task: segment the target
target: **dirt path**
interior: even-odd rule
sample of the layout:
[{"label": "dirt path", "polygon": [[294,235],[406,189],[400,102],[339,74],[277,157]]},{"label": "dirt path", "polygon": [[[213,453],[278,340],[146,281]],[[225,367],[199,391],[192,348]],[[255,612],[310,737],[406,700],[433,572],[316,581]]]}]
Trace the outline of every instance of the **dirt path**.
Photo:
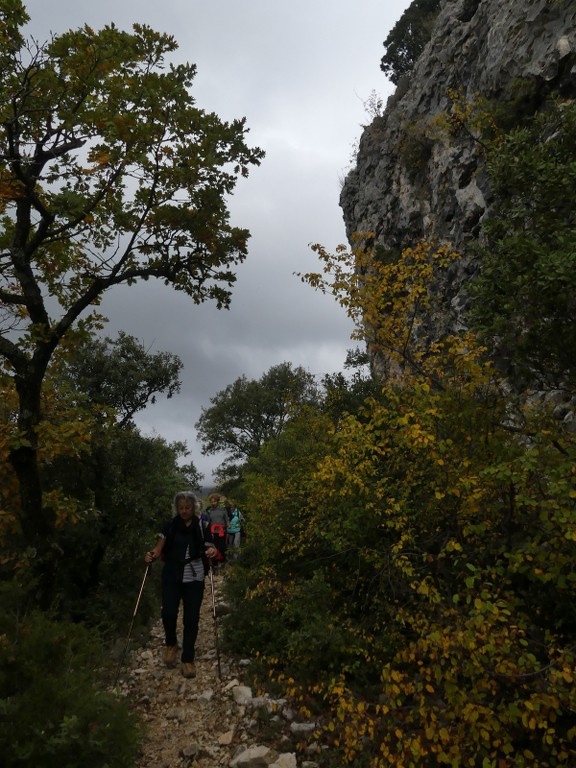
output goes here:
[{"label": "dirt path", "polygon": [[[210,583],[207,579],[196,651],[196,678],[183,679],[180,668],[168,669],[163,664],[164,647],[162,627],[159,623],[152,628],[149,642],[142,649],[134,651],[128,656],[119,684],[122,694],[129,699],[145,724],[146,732],[138,763],[138,768],[176,768],[193,764],[195,768],[215,768],[228,765],[237,752],[254,742],[250,729],[252,714],[234,700],[232,692],[242,681],[240,668],[221,654],[222,679],[219,680]],[[216,600],[220,600],[222,581],[221,575],[215,579]]]}]

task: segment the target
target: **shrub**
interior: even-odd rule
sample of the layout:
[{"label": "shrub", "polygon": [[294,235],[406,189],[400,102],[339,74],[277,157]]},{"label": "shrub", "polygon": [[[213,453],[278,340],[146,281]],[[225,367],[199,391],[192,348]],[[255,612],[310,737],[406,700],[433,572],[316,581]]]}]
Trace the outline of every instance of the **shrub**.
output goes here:
[{"label": "shrub", "polygon": [[381,61],[381,69],[396,86],[402,77],[410,74],[416,61],[431,37],[439,8],[440,0],[415,0],[406,10],[393,28],[384,42],[386,52]]},{"label": "shrub", "polygon": [[99,647],[94,635],[82,626],[55,620],[44,613],[33,612],[20,618],[6,609],[0,616],[0,749],[4,768],[40,765],[44,768],[128,768],[133,765],[139,738],[139,729],[126,704],[100,688],[96,672],[100,665]]}]

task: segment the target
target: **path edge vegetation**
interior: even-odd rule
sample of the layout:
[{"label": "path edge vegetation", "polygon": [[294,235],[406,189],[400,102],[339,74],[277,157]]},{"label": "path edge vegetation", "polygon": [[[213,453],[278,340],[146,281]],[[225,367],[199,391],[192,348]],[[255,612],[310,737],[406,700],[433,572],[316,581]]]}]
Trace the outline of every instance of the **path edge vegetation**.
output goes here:
[{"label": "path edge vegetation", "polygon": [[[322,744],[321,764],[381,767],[434,765],[544,768],[573,765],[576,755],[574,556],[576,537],[576,447],[574,431],[553,412],[559,400],[575,402],[563,339],[573,332],[575,314],[563,305],[536,303],[540,290],[567,300],[573,295],[574,215],[561,204],[575,193],[573,103],[551,99],[540,114],[500,131],[486,104],[464,104],[454,94],[454,117],[446,122],[484,142],[497,200],[482,243],[485,268],[471,291],[481,311],[470,315],[470,329],[433,340],[426,336],[426,315],[438,307],[437,285],[463,258],[441,243],[421,242],[394,255],[375,247],[373,233],[362,233],[333,253],[314,245],[323,271],[301,276],[311,287],[332,294],[355,322],[355,337],[386,363],[378,391],[353,410],[335,415],[322,403],[296,418],[245,467],[235,493],[249,510],[248,542],[227,583],[237,610],[227,620],[226,641],[239,652],[255,654],[254,678],[287,694],[303,718],[317,721],[317,731],[299,747]],[[504,378],[489,356],[498,333],[537,334],[551,320],[563,333],[539,346],[523,344],[515,351],[517,378]],[[544,188],[558,196],[559,206],[545,206]],[[506,314],[511,301],[516,309],[512,324]]]}]

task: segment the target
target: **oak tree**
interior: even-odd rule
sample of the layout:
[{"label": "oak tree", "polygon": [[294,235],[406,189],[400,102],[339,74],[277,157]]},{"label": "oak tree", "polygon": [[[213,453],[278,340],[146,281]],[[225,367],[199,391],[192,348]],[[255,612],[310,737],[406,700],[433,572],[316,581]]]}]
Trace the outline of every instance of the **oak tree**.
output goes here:
[{"label": "oak tree", "polygon": [[91,403],[114,409],[116,422],[122,427],[132,423],[135,414],[146,408],[148,404],[155,404],[157,395],[164,395],[168,400],[180,391],[180,375],[183,365],[179,357],[169,352],[149,352],[137,339],[121,331],[116,338],[93,338],[71,359],[67,361],[60,375],[76,389],[88,396]]},{"label": "oak tree", "polygon": [[380,68],[388,77],[397,86],[401,78],[410,74],[418,58],[431,37],[436,19],[439,11],[440,0],[414,0],[404,12],[384,41],[386,52],[382,58]]},{"label": "oak tree", "polygon": [[247,256],[248,231],[230,225],[227,201],[238,179],[261,162],[263,151],[247,146],[245,119],[225,121],[197,106],[191,92],[196,66],[172,62],[177,45],[174,38],[137,23],[130,34],[111,25],[96,31],[87,26],[56,35],[42,45],[24,38],[22,29],[28,18],[21,0],[0,0],[0,361],[18,397],[9,459],[19,482],[23,520],[39,547],[49,539],[54,522],[49,508],[43,502],[38,461],[38,429],[42,420],[41,395],[45,374],[56,349],[81,343],[101,320],[96,311],[104,293],[115,286],[154,278],[188,295],[195,304],[213,299],[219,308],[229,305],[235,266]]},{"label": "oak tree", "polygon": [[258,380],[249,380],[243,375],[212,397],[210,407],[203,409],[196,426],[205,454],[213,454],[221,451],[227,453],[230,460],[244,462],[258,455],[260,449],[267,441],[280,434],[290,419],[294,417],[306,403],[314,402],[318,395],[313,375],[301,367],[292,368],[290,362],[273,366]]}]

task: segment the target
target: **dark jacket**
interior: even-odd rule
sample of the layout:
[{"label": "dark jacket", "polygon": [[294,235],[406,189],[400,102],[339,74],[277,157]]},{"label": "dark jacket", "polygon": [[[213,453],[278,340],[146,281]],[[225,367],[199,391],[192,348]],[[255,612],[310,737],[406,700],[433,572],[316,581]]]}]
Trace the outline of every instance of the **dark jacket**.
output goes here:
[{"label": "dark jacket", "polygon": [[[162,526],[161,533],[166,538],[162,553],[164,564],[164,575],[169,576],[179,581],[181,580],[186,562],[202,557],[208,544],[214,546],[213,539],[209,529],[201,528],[200,522],[195,515],[192,519],[191,525],[187,526],[178,514],[172,520],[168,521]],[[188,561],[185,555],[189,546]]]}]

